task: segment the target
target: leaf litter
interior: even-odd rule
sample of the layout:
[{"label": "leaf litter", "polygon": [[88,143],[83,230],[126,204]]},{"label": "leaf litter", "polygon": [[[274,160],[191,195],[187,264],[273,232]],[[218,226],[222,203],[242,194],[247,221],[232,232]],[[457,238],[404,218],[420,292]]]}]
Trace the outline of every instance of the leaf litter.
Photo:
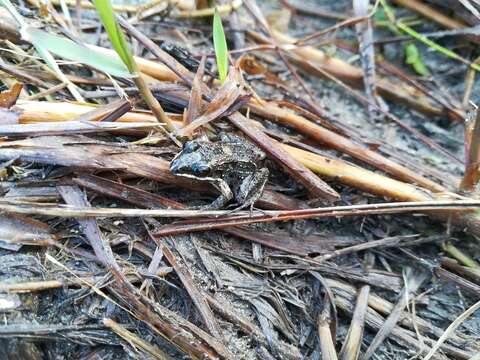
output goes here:
[{"label": "leaf litter", "polygon": [[[16,5],[32,34],[50,35],[50,50],[67,42],[78,51],[76,63],[59,63],[50,69],[37,59],[34,47],[23,41],[8,12],[1,12],[0,179],[0,309],[5,321],[0,328],[0,356],[7,359],[20,352],[25,359],[80,357],[231,359],[327,359],[408,358],[471,359],[480,351],[477,303],[480,290],[478,238],[480,231],[478,215],[475,122],[467,124],[464,144],[462,120],[467,112],[461,98],[477,102],[475,77],[464,89],[464,75],[473,76],[467,65],[428,50],[425,44],[403,35],[396,38],[373,22],[371,11],[389,9],[382,0],[373,10],[366,1],[322,3],[236,1],[210,9],[207,1],[164,1],[128,6],[112,5],[119,16],[115,34],[129,41],[142,82],[135,81],[123,70],[108,78],[92,56],[83,62],[81,50],[103,53],[102,63],[118,63],[94,10],[79,10],[91,3],[63,1],[45,7],[34,2]],[[232,213],[229,208],[215,212],[198,209],[218,193],[208,182],[175,177],[168,165],[183,140],[200,138],[214,141],[221,132],[244,137],[266,152],[270,179],[254,210]],[[466,50],[461,56],[474,64],[475,33],[467,29],[477,24],[478,3],[462,0],[465,10],[453,23],[438,15],[446,9],[430,4],[431,12],[420,11],[416,1],[396,1],[395,14],[417,15],[416,23],[403,22],[420,34],[435,34],[435,42],[458,52],[449,40],[452,28]],[[213,65],[219,46],[212,43],[212,19],[221,19],[229,53],[222,46],[221,65]],[[418,77],[403,61],[407,44],[415,44],[415,54],[431,77]],[[71,41],[69,34],[81,34],[81,42]],[[159,114],[170,122],[163,130]],[[157,100],[145,96],[146,85]]]}]

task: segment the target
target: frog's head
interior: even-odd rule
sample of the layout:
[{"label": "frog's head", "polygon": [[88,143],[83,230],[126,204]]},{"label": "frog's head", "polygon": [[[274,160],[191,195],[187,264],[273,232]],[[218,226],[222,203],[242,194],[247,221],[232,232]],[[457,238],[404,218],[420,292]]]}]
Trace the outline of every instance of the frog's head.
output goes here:
[{"label": "frog's head", "polygon": [[193,140],[185,143],[181,152],[177,154],[170,164],[170,169],[173,174],[178,175],[189,176],[195,178],[200,178],[208,176],[211,172],[210,166],[202,151],[199,150],[201,146],[198,141]]}]

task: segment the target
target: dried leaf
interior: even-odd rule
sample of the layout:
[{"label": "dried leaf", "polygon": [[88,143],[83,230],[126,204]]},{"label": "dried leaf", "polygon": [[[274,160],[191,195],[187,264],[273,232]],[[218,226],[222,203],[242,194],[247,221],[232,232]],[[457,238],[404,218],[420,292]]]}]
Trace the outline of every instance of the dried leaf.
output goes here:
[{"label": "dried leaf", "polygon": [[199,116],[202,109],[202,86],[204,86],[202,79],[204,74],[206,58],[203,56],[199,65],[195,76],[193,80],[192,85],[186,117],[185,121],[185,125],[192,123],[197,116]]},{"label": "dried leaf", "polygon": [[240,88],[237,81],[237,71],[232,68],[229,73],[227,79],[206,109],[205,113],[190,124],[177,131],[177,136],[188,136],[193,133],[194,130],[224,115],[235,103],[241,94]]},{"label": "dried leaf", "polygon": [[13,85],[11,90],[0,93],[0,107],[9,109],[11,107],[15,104],[18,98],[23,87],[23,84],[17,82]]},{"label": "dried leaf", "polygon": [[256,75],[265,74],[267,71],[266,67],[259,63],[254,56],[250,55],[245,55],[240,58],[236,63],[239,68],[246,73],[250,75]]}]

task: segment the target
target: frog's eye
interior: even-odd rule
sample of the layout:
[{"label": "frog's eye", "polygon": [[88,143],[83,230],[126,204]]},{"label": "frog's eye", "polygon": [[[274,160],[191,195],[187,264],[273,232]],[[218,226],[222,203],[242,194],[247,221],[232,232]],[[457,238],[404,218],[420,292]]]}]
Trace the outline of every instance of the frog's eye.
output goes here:
[{"label": "frog's eye", "polygon": [[210,174],[210,169],[208,165],[197,163],[198,164],[193,164],[191,167],[191,171],[193,175],[200,177],[204,177]]},{"label": "frog's eye", "polygon": [[196,151],[200,146],[197,141],[187,141],[189,142],[185,142],[183,148],[183,152],[188,153],[190,153]]}]

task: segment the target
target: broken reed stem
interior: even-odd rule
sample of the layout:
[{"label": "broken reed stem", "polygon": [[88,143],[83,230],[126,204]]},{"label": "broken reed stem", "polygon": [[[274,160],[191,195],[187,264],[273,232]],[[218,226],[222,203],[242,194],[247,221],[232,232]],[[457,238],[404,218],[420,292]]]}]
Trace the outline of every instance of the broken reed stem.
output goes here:
[{"label": "broken reed stem", "polygon": [[460,265],[456,260],[446,257],[441,260],[441,266],[451,271],[453,271],[462,275],[478,284],[480,284],[480,269],[476,268],[471,268],[464,266]]},{"label": "broken reed stem", "polygon": [[[0,283],[0,292],[10,292],[17,293],[32,292],[41,291],[45,290],[58,288],[64,286],[71,286],[75,281],[70,280],[66,281],[62,280],[47,280],[43,281],[36,281],[16,283]],[[86,278],[82,278],[82,280],[92,283],[93,282],[91,276]]]},{"label": "broken reed stem", "polygon": [[[57,122],[74,120],[78,117],[98,108],[95,104],[83,104],[64,102],[53,102],[33,101],[23,100],[19,99],[13,109],[20,111],[19,123],[22,124],[46,122]],[[115,121],[124,122],[146,122],[157,123],[156,119],[151,113],[130,111]],[[102,118],[103,114],[99,114],[97,118]]]},{"label": "broken reed stem", "polygon": [[365,316],[368,306],[368,301],[370,289],[370,285],[365,285],[360,288],[358,293],[356,305],[352,316],[352,320],[345,341],[339,354],[339,360],[354,360],[358,359],[362,342],[365,323]]},{"label": "broken reed stem", "polygon": [[[370,285],[366,284],[360,287],[357,294],[355,307],[352,316],[352,318],[348,332],[339,354],[339,360],[357,360],[359,356],[364,332],[365,322],[365,317],[369,304],[368,304],[370,293]],[[375,256],[373,253],[367,252],[364,259],[364,267],[365,271],[371,270],[375,263]]]},{"label": "broken reed stem", "polygon": [[340,160],[329,158],[287,145],[282,145],[287,151],[309,168],[318,174],[334,179],[339,182],[368,192],[371,191],[377,195],[389,197],[402,201],[424,201],[432,199],[432,194],[425,190],[410,184],[404,183],[364,169]]},{"label": "broken reed stem", "polygon": [[324,305],[325,306],[318,319],[318,331],[320,346],[321,351],[323,360],[338,360],[337,355],[334,343],[330,326],[330,301],[326,301]]},{"label": "broken reed stem", "polygon": [[122,325],[108,318],[104,318],[102,323],[130,344],[134,345],[134,349],[136,346],[152,356],[156,359],[161,360],[172,360],[174,359],[165,353],[159,348],[148,343],[133,333],[124,328]]}]

